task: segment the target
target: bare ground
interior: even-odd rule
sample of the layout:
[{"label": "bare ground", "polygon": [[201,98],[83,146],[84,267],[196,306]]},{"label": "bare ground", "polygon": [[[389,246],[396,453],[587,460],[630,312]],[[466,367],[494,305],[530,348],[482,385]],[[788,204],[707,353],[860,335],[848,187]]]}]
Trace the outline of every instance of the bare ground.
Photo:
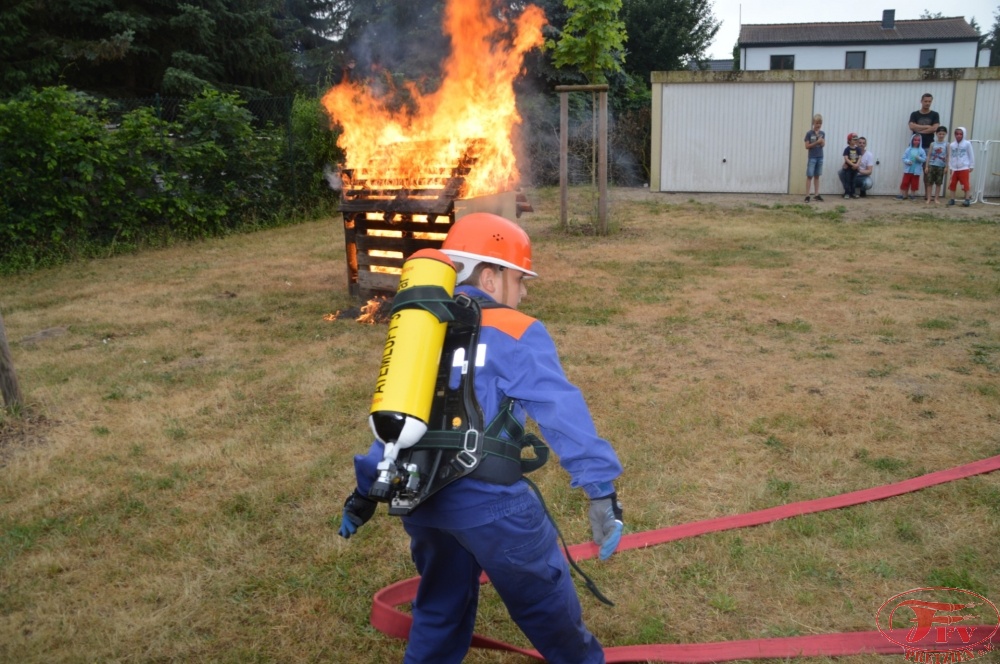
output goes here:
[{"label": "bare ground", "polygon": [[630,200],[648,200],[679,204],[691,200],[726,208],[752,206],[770,207],[774,206],[807,205],[819,211],[829,210],[844,207],[844,221],[864,221],[870,218],[886,218],[925,215],[946,218],[988,220],[1000,223],[1000,204],[976,203],[967,208],[959,204],[949,207],[946,200],[941,200],[936,204],[926,204],[922,198],[916,201],[898,201],[892,196],[870,196],[863,199],[847,199],[835,194],[824,195],[824,201],[805,203],[803,195],[720,193],[669,193],[653,192],[644,188],[614,189],[615,198],[626,198]]}]

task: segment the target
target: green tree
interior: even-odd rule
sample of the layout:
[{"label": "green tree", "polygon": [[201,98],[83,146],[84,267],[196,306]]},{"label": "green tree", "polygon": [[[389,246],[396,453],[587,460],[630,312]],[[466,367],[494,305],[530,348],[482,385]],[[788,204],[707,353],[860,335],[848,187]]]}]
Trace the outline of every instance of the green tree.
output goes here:
[{"label": "green tree", "polygon": [[[588,82],[581,72],[575,69],[557,67],[553,61],[555,52],[549,47],[544,47],[526,52],[524,59],[524,74],[515,81],[515,88],[520,96],[528,95],[541,90],[551,90],[555,85],[580,84]],[[547,22],[542,29],[543,37],[548,41],[558,39],[570,17],[571,13],[562,0],[531,0],[531,2],[510,3],[512,11],[523,11],[523,5],[531,4],[543,10]],[[608,81],[614,91],[616,80],[621,76],[611,75]]]},{"label": "green tree", "polygon": [[59,70],[59,65],[51,50],[38,40],[32,38],[38,31],[35,24],[36,14],[32,12],[34,4],[33,0],[13,0],[5,3],[4,9],[0,13],[0,97],[8,96],[40,79],[55,80]]},{"label": "green tree", "polygon": [[[921,20],[946,18],[942,12],[936,12],[932,13],[928,10],[925,9],[919,17]],[[967,21],[974,30],[981,35],[982,31],[974,16]]]},{"label": "green tree", "polygon": [[291,52],[284,47],[275,17],[281,0],[197,0],[197,4],[178,3],[179,14],[171,17],[169,22],[176,39],[176,48],[171,51],[169,65],[164,72],[161,88],[165,94],[189,96],[210,88],[241,92],[247,96],[284,95],[294,90],[295,82]]},{"label": "green tree", "polygon": [[553,62],[556,67],[576,67],[591,84],[607,83],[609,74],[622,72],[625,55],[624,45],[627,38],[626,27],[619,15],[622,8],[622,0],[565,0],[565,6],[571,13],[557,41],[553,39],[546,40],[546,48],[553,50]]},{"label": "green tree", "polygon": [[706,53],[721,26],[712,13],[711,0],[630,0],[625,4],[623,15],[630,42],[636,47],[628,52],[625,69],[648,84],[651,71],[679,70],[687,68],[691,63],[704,60]]},{"label": "green tree", "polygon": [[994,22],[990,32],[985,35],[983,41],[983,46],[991,49],[991,52],[989,64],[991,67],[1000,66],[1000,4],[994,12]]},{"label": "green tree", "polygon": [[9,7],[0,12],[0,94],[7,97],[26,87],[41,87],[59,84],[107,96],[194,95],[207,87],[250,96],[283,95],[320,77],[320,58],[309,58],[312,50],[330,51],[348,0],[45,0],[8,0]]},{"label": "green tree", "polygon": [[125,26],[112,22],[103,22],[102,17],[113,9],[111,0],[93,0],[89,2],[75,2],[71,0],[53,0],[43,3],[26,0],[13,0],[0,14],[0,95],[8,96],[32,85],[51,85],[66,82],[107,61],[120,59],[129,48],[135,35]]},{"label": "green tree", "polygon": [[298,79],[311,88],[318,86],[329,86],[336,71],[340,70],[342,62],[339,43],[348,13],[353,2],[349,0],[286,0],[279,16],[279,24],[285,45],[292,53],[294,66]]}]

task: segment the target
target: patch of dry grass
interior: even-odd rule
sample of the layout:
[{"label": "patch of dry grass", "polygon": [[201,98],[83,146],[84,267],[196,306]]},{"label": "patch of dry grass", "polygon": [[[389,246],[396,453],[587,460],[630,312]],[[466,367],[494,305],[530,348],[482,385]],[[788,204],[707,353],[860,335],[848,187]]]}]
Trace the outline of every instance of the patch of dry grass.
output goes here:
[{"label": "patch of dry grass", "polygon": [[[368,663],[399,660],[403,647],[366,624],[374,591],[413,573],[404,532],[383,513],[348,543],[335,536],[341,503],[353,485],[351,457],[369,444],[365,418],[385,328],[322,320],[324,314],[350,306],[344,282],[343,241],[336,219],[132,256],[78,264],[4,281],[0,302],[27,406],[27,420],[0,420],[0,660],[15,662],[163,661]],[[627,471],[619,486],[630,531],[655,528],[861,489],[1000,454],[1000,240],[994,223],[882,216],[856,221],[798,206],[708,205],[639,192],[618,192],[613,205],[617,232],[607,239],[557,231],[557,192],[535,191],[524,224],[534,238],[540,279],[531,283],[525,310],[547,322],[569,375],[585,392],[601,432],[615,443]],[[921,585],[955,585],[1000,600],[1000,478],[994,473],[878,503],[693,539],[583,564],[618,606],[609,610],[584,593],[585,618],[606,645],[705,641],[874,629],[874,611],[889,596]],[[587,539],[584,496],[568,489],[565,473],[550,463],[536,478],[569,541]],[[478,625],[483,633],[525,645],[490,588],[486,588]],[[516,657],[477,651],[469,662],[521,661]]]}]

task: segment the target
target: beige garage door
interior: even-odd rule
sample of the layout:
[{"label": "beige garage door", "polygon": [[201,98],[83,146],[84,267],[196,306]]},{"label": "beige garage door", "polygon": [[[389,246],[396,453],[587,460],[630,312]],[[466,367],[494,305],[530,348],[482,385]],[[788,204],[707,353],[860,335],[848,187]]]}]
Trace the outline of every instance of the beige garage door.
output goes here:
[{"label": "beige garage door", "polygon": [[791,83],[726,83],[722,84],[665,84],[662,91],[662,113],[660,190],[666,192],[784,193],[788,190],[790,133],[793,87]]}]

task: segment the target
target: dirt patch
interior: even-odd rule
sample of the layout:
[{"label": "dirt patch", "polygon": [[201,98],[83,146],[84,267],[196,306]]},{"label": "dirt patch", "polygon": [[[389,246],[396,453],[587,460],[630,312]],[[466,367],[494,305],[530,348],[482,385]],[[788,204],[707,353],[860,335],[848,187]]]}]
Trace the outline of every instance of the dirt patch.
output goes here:
[{"label": "dirt patch", "polygon": [[754,206],[766,207],[799,205],[808,206],[818,211],[826,211],[844,207],[844,219],[848,221],[863,221],[873,218],[898,218],[903,221],[906,217],[930,215],[934,217],[959,220],[970,219],[994,221],[1000,224],[1000,205],[985,203],[976,203],[967,208],[959,204],[949,207],[946,200],[941,200],[936,204],[926,204],[922,198],[915,201],[898,201],[892,196],[872,196],[856,199],[845,199],[840,195],[824,195],[824,201],[806,203],[802,195],[712,193],[672,193],[652,192],[646,188],[615,188],[614,198],[638,201],[645,200],[680,204],[692,201],[727,208]]},{"label": "dirt patch", "polygon": [[67,328],[63,327],[45,328],[36,333],[23,337],[20,341],[21,344],[28,345],[34,345],[40,342],[49,340],[63,336],[68,332]]},{"label": "dirt patch", "polygon": [[19,451],[44,444],[47,440],[47,433],[53,427],[54,423],[43,415],[38,415],[30,413],[23,413],[17,416],[4,414],[0,416],[0,467],[5,466],[9,460]]}]

